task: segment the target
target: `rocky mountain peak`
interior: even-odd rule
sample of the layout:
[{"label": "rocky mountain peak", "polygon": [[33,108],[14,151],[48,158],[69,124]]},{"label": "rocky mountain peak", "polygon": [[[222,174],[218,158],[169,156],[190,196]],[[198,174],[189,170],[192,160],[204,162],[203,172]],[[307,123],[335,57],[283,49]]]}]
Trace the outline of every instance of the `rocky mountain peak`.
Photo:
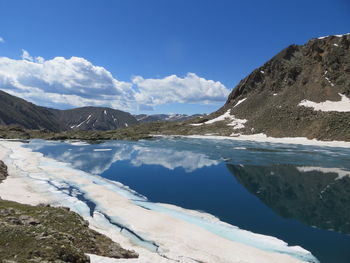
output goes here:
[{"label": "rocky mountain peak", "polygon": [[262,66],[256,69],[239,83],[231,93],[223,107],[213,114],[212,119],[230,110],[230,114],[236,118],[247,120],[245,127],[239,131],[243,133],[265,133],[269,135],[278,137],[291,136],[299,136],[323,139],[343,139],[350,140],[350,34],[314,38],[303,45],[290,45],[268,61]]}]

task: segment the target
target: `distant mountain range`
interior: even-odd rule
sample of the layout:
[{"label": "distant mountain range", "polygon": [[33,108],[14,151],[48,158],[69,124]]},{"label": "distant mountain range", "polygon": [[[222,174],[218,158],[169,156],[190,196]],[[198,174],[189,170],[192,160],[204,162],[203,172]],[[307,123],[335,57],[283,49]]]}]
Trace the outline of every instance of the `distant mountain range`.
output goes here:
[{"label": "distant mountain range", "polygon": [[139,115],[134,115],[138,122],[143,123],[159,121],[183,121],[187,120],[201,116],[204,116],[201,114],[188,115],[186,114],[156,114],[152,115],[142,114],[137,114]]},{"label": "distant mountain range", "polygon": [[163,121],[168,121],[172,122],[188,120],[203,115],[197,114],[193,115],[179,114],[160,114],[148,115],[144,114],[134,115],[122,111],[104,107],[84,107],[66,110],[60,110],[38,106],[23,99],[11,95],[5,92],[0,90],[0,125],[18,125],[27,129],[46,129],[50,131],[81,130],[111,130],[126,127],[140,123],[145,123]]},{"label": "distant mountain range", "polygon": [[11,95],[0,90],[0,125],[18,125],[27,129],[46,129],[52,131],[77,130],[110,130],[137,124],[137,120],[129,113],[108,108],[96,107],[85,107],[66,110],[60,110],[42,107],[29,102],[20,98]]},{"label": "distant mountain range", "polygon": [[234,136],[241,134],[252,134],[263,133],[269,136],[278,137],[299,137],[316,138],[322,140],[339,140],[350,141],[350,34],[346,34],[312,39],[304,45],[291,45],[276,55],[262,66],[256,69],[239,83],[232,91],[223,107],[209,115],[190,115],[176,114],[172,115],[162,114],[150,115],[142,114],[133,116],[128,113],[107,108],[87,107],[68,110],[58,110],[40,107],[21,99],[0,91],[0,125],[16,124],[28,129],[47,129],[51,131],[78,130],[107,130],[130,126],[139,123],[144,123],[127,131],[136,138],[157,134],[191,135],[196,134]]}]

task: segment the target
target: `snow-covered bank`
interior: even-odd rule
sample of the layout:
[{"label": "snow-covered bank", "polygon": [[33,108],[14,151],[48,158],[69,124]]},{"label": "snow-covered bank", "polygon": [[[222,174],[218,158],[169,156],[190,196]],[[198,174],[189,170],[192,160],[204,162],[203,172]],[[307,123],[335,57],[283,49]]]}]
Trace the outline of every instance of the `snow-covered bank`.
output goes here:
[{"label": "snow-covered bank", "polygon": [[289,144],[296,144],[303,145],[318,146],[335,147],[350,148],[350,142],[346,141],[322,141],[315,139],[310,139],[303,137],[284,137],[280,138],[267,136],[266,134],[260,133],[261,134],[247,135],[237,134],[233,134],[230,136],[203,135],[152,135],[155,137],[165,137],[163,138],[172,137],[176,137],[191,138],[200,139],[223,140],[249,141],[258,142],[276,143]]},{"label": "snow-covered bank", "polygon": [[2,198],[30,204],[45,203],[68,206],[89,220],[92,227],[107,235],[127,249],[133,249],[141,255],[139,260],[127,260],[133,262],[169,262],[175,260],[179,262],[297,262],[307,261],[318,262],[310,253],[299,247],[289,247],[282,241],[272,237],[255,234],[224,223],[210,215],[194,211],[185,210],[179,207],[148,202],[145,198],[122,185],[72,168],[70,165],[47,158],[38,153],[22,147],[22,143],[14,142],[0,141],[0,156],[9,167],[10,176],[0,187],[0,194]]}]

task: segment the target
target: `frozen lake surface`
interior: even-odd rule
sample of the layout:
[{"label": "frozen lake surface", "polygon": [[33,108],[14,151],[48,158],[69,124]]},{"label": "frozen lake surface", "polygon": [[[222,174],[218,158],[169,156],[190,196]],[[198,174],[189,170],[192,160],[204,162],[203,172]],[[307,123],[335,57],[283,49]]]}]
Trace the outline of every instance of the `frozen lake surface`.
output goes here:
[{"label": "frozen lake surface", "polygon": [[[95,144],[33,140],[25,145],[34,151],[41,152],[47,157],[70,164],[74,168],[121,183],[136,191],[135,196],[144,196],[148,199],[140,198],[134,201],[139,205],[152,210],[162,209],[154,203],[167,203],[185,208],[207,212],[234,226],[257,233],[276,237],[286,242],[291,246],[298,245],[309,251],[323,263],[350,263],[350,149],[310,146],[246,142],[242,141],[175,138],[161,138],[136,142],[118,141],[111,141]],[[203,226],[225,237],[225,231],[207,225]],[[244,236],[242,242],[251,245],[253,241]],[[183,217],[181,213],[176,214],[172,216]],[[267,246],[262,249],[274,250]],[[202,224],[200,221],[193,224]],[[226,234],[229,239],[232,235]],[[253,244],[258,247],[262,244]]]}]

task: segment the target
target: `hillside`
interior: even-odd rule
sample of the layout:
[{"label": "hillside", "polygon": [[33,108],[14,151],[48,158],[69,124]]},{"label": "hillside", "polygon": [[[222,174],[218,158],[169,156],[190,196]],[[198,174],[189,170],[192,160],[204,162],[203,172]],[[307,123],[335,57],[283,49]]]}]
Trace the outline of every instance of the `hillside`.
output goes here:
[{"label": "hillside", "polygon": [[292,45],[283,50],[262,66],[256,69],[239,83],[229,96],[227,101],[223,107],[205,119],[197,119],[195,126],[203,123],[208,127],[214,123],[226,121],[227,129],[234,133],[242,133],[247,134],[262,133],[276,137],[293,137],[298,136],[328,140],[350,140],[350,34],[331,36],[311,40],[304,45]]},{"label": "hillside", "polygon": [[69,130],[111,130],[129,126],[137,123],[137,120],[129,113],[109,108],[95,107],[85,107],[66,110],[60,110],[41,107],[20,98],[11,95],[0,90],[0,125],[17,125],[27,129],[44,129],[55,132]]},{"label": "hillside", "polygon": [[58,131],[62,129],[62,126],[55,117],[55,115],[47,108],[41,107],[20,98],[11,95],[7,93],[0,90],[0,125],[18,125],[30,129],[47,129],[53,131]]},{"label": "hillside", "polygon": [[137,114],[139,115],[134,115],[138,122],[143,123],[153,122],[158,121],[183,121],[192,119],[203,115],[199,114],[190,115],[184,114],[154,114],[150,115],[144,114]]},{"label": "hillside", "polygon": [[137,120],[129,113],[109,108],[99,107],[84,107],[67,110],[50,110],[56,117],[59,122],[65,125],[65,130],[71,130],[69,129],[78,130],[111,130],[130,126],[128,125],[132,125],[137,124]]}]

